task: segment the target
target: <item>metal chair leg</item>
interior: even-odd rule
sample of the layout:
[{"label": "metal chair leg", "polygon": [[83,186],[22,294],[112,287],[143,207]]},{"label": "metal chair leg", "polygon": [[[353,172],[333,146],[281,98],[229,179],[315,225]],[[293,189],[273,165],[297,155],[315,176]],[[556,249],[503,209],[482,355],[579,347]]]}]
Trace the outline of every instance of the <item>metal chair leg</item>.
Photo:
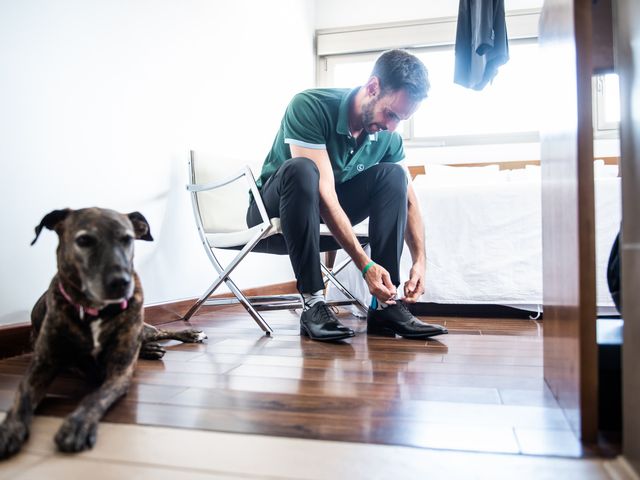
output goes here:
[{"label": "metal chair leg", "polygon": [[363,313],[366,314],[368,310],[368,307],[364,305],[361,301],[351,294],[351,292],[342,285],[325,265],[321,263],[321,268],[324,272],[326,279],[334,284],[338,290],[350,300],[354,302]]},{"label": "metal chair leg", "polygon": [[260,314],[253,306],[249,300],[241,291],[230,278],[226,278],[225,282],[231,291],[236,297],[264,332],[269,337],[273,332],[273,330]]},{"label": "metal chair leg", "polygon": [[205,292],[191,307],[188,311],[183,317],[183,321],[187,322],[200,308],[202,305],[212,293],[225,279],[226,275],[222,273],[211,285]]},{"label": "metal chair leg", "polygon": [[268,232],[266,229],[249,242],[245,246],[233,260],[232,260],[224,270],[211,251],[211,248],[208,249],[208,253],[213,265],[219,273],[219,276],[207,290],[189,310],[183,318],[184,321],[188,321],[199,309],[206,300],[220,284],[228,279],[228,277],[243,259]]}]

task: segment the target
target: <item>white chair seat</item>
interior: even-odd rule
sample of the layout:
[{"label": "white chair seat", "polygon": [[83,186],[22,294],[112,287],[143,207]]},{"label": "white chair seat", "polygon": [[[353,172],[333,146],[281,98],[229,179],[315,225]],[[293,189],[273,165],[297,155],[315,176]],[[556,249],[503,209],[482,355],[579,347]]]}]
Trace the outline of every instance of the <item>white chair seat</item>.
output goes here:
[{"label": "white chair seat", "polygon": [[[263,225],[257,225],[255,226],[244,230],[220,233],[205,233],[207,242],[211,248],[232,248],[246,245],[254,237],[261,231]],[[275,234],[282,233],[279,218],[270,219],[273,230],[267,235],[264,238]]]},{"label": "white chair seat", "polygon": [[[243,246],[259,233],[262,226],[257,224],[256,226],[243,230],[230,232],[218,233],[206,233],[207,242],[211,248],[231,248]],[[368,219],[353,227],[355,234],[361,236],[367,236],[368,232]],[[263,238],[282,233],[280,218],[273,218],[269,220],[274,229],[267,235]],[[320,224],[320,235],[325,236],[331,236],[329,229],[325,224]]]}]

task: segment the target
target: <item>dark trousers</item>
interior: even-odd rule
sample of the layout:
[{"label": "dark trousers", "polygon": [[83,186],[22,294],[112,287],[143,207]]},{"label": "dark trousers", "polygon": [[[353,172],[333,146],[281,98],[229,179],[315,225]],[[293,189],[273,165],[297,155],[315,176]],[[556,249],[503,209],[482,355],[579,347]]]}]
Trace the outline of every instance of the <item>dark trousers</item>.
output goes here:
[{"label": "dark trousers", "polygon": [[[320,244],[319,225],[322,221],[319,211],[319,172],[314,162],[307,158],[296,158],[286,161],[262,187],[261,194],[269,218],[279,217],[285,241],[297,282],[297,288],[302,293],[310,293],[324,289],[320,264]],[[403,167],[392,163],[382,163],[367,169],[346,182],[335,186],[340,205],[353,226],[369,217],[369,239],[372,260],[387,269],[394,285],[399,286],[399,264],[404,242],[404,235],[407,218],[407,180]],[[256,203],[252,200],[247,213],[247,223],[250,228],[262,222]]]}]

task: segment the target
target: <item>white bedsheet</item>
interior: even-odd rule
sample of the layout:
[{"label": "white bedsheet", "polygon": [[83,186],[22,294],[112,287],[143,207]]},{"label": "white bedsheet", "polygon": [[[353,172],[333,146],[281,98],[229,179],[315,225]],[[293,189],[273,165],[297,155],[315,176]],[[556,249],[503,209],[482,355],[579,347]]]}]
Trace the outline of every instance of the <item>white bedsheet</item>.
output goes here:
[{"label": "white bedsheet", "polygon": [[[413,185],[420,202],[426,233],[427,264],[426,290],[419,301],[447,304],[499,304],[535,310],[542,302],[542,259],[540,181],[538,175],[523,175],[506,181],[493,180],[480,184],[451,185],[419,176],[414,180]],[[606,281],[606,268],[610,249],[620,224],[620,178],[606,177],[595,180],[596,204],[596,241],[597,303],[602,313],[612,313],[612,303]],[[338,277],[357,297],[368,304],[370,296],[359,271],[351,263]],[[406,281],[411,264],[410,253],[405,245],[401,263],[401,282]],[[328,292],[328,299],[341,299],[341,294],[331,286]],[[340,251],[336,264],[346,255]]]}]

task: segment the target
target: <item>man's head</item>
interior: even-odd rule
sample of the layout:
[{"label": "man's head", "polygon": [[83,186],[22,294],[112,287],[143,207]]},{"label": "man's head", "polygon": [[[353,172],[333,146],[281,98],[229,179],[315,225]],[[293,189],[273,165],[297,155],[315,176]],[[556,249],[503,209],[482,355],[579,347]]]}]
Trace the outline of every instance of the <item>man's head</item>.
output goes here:
[{"label": "man's head", "polygon": [[363,88],[364,94],[361,105],[362,127],[369,133],[374,133],[381,130],[395,130],[400,121],[408,119],[417,109],[422,101],[427,95],[430,86],[426,67],[417,57],[403,50],[395,50],[385,51],[377,60],[369,79]]}]

